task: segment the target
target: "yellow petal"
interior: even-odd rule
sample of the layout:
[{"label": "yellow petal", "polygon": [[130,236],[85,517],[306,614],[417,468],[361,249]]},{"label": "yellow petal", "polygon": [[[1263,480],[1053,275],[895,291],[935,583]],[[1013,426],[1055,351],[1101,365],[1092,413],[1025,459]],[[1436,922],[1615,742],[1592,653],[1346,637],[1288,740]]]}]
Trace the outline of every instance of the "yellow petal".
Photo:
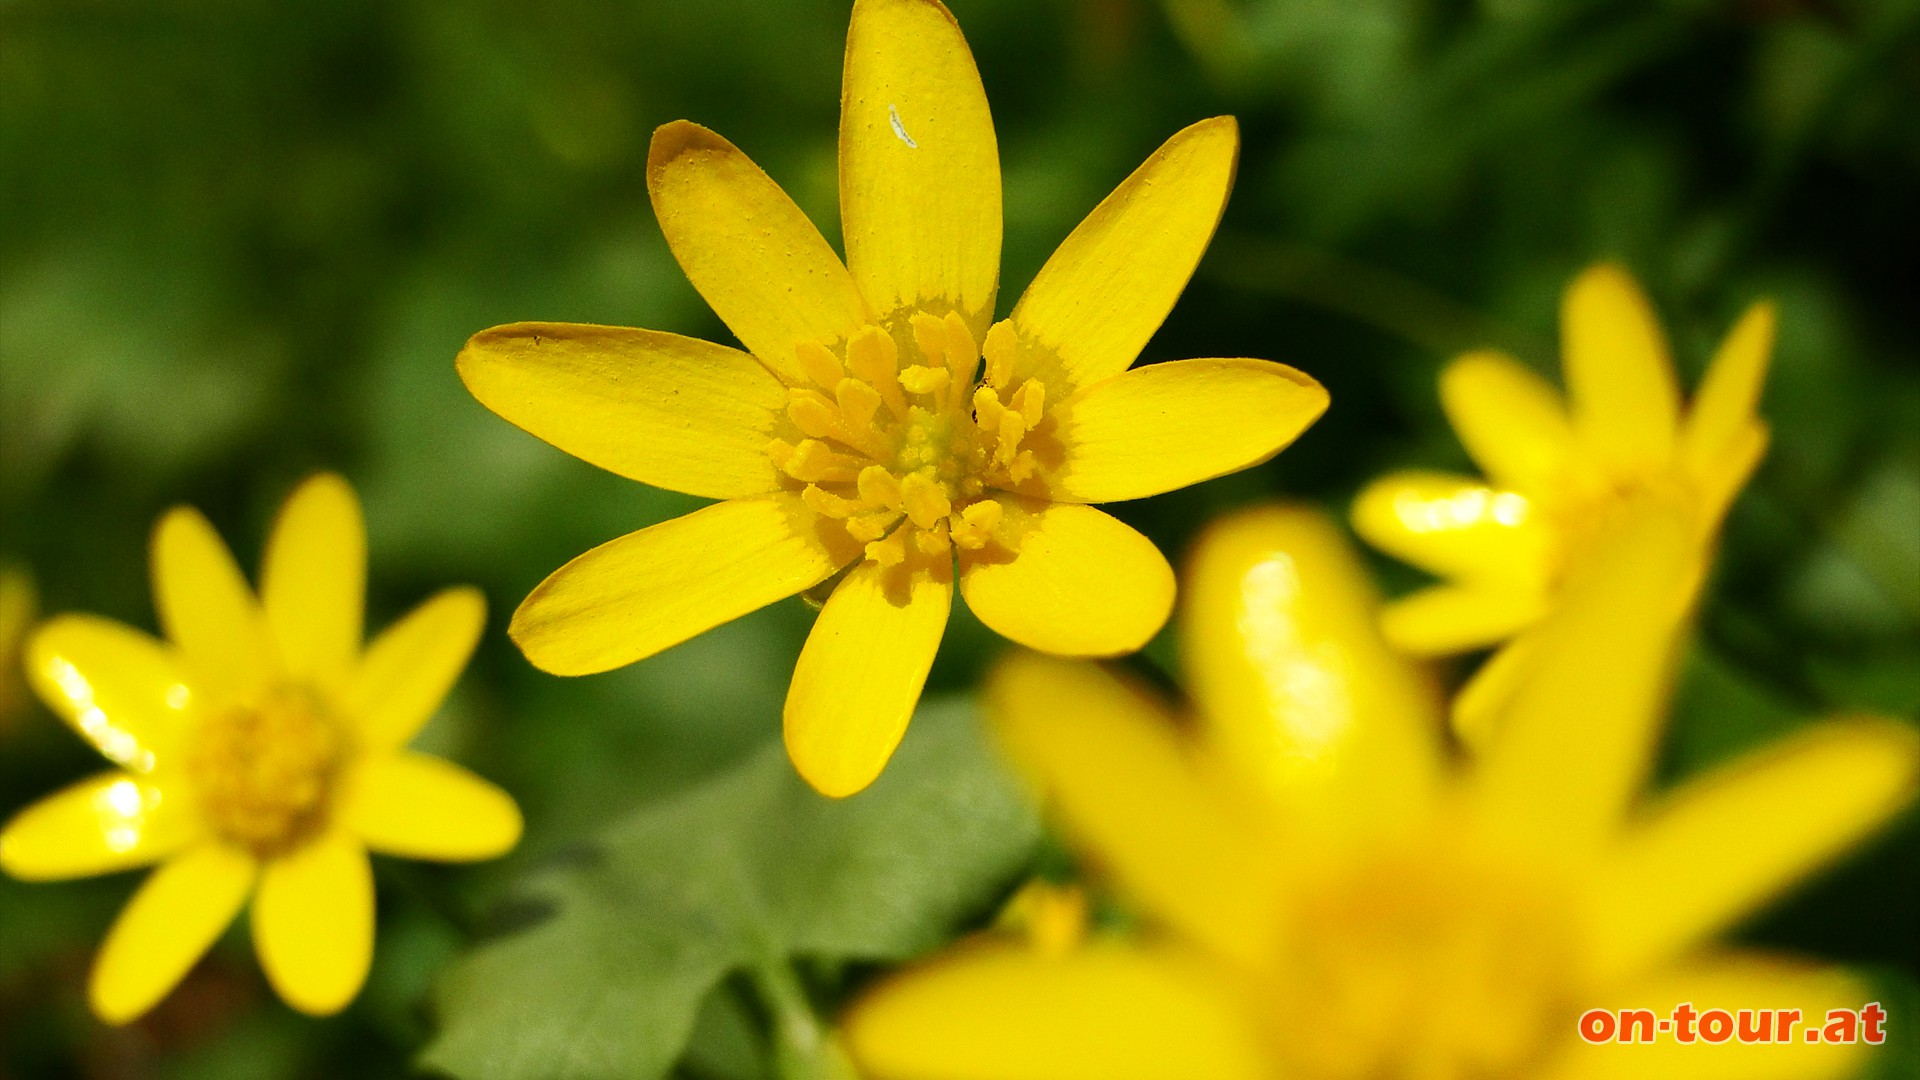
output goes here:
[{"label": "yellow petal", "polygon": [[1063,829],[1145,907],[1188,936],[1229,957],[1257,964],[1271,946],[1282,863],[1266,836],[1195,763],[1169,715],[1152,696],[1093,665],[1021,653],[1001,663],[990,675],[984,692],[989,713],[1011,757],[1029,773]]},{"label": "yellow petal", "polygon": [[1439,774],[1438,695],[1430,676],[1387,647],[1377,628],[1378,593],[1344,536],[1323,513],[1302,507],[1266,506],[1216,520],[1198,540],[1188,563],[1180,628],[1182,666],[1209,742],[1279,801],[1322,810],[1335,822],[1371,819],[1406,820],[1428,804]]},{"label": "yellow petal", "polygon": [[555,571],[524,600],[512,618],[509,633],[533,664],[554,674],[574,675],[601,672],[643,659],[720,624],[815,585],[858,556],[859,547],[823,541],[818,520],[792,495],[727,501],[602,544]]},{"label": "yellow petal", "polygon": [[1394,601],[1383,611],[1381,627],[1384,637],[1397,648],[1413,654],[1435,656],[1471,650],[1499,642],[1535,623],[1547,610],[1547,596],[1540,590],[1475,583],[1467,585],[1443,585],[1431,587]]},{"label": "yellow petal", "polygon": [[774,491],[780,486],[766,451],[787,402],[786,388],[758,360],[740,351],[686,337],[638,329],[552,323],[520,323],[488,329],[470,339],[456,362],[460,377],[476,399],[510,422],[580,459],[642,483],[707,498],[750,496]]},{"label": "yellow petal", "polygon": [[154,531],[151,556],[154,594],[161,625],[191,673],[196,689],[204,687],[216,696],[241,695],[260,689],[272,676],[276,662],[262,610],[228,548],[203,515],[190,507],[177,507],[165,514]]},{"label": "yellow petal", "polygon": [[331,687],[342,682],[356,660],[361,642],[366,572],[366,535],[361,506],[351,486],[338,474],[324,473],[307,479],[293,492],[282,509],[268,543],[262,574],[262,604],[287,674]]},{"label": "yellow petal", "polygon": [[1508,642],[1486,660],[1453,698],[1450,718],[1454,732],[1466,747],[1476,751],[1485,744],[1510,703],[1514,692],[1527,676],[1530,655],[1536,643],[1536,635],[1522,634]]},{"label": "yellow petal", "polygon": [[977,340],[982,340],[993,312],[1001,245],[1001,185],[996,143],[985,94],[965,39],[951,13],[936,0],[856,0],[848,34],[843,80],[839,145],[840,201],[848,265],[875,318],[883,320],[906,308],[958,310]]},{"label": "yellow petal", "polygon": [[1223,116],[1197,122],[1172,136],[1090,214],[1056,250],[1021,297],[1011,317],[1022,346],[1057,359],[1071,388],[1088,385],[1128,369],[1169,313],[1205,251],[1224,208],[1234,175],[1240,139],[1234,118]]},{"label": "yellow petal", "polygon": [[1764,458],[1771,435],[1765,424],[1756,421],[1748,424],[1730,437],[1719,455],[1702,465],[1695,473],[1697,507],[1703,525],[1710,531],[1716,531],[1730,506]]},{"label": "yellow petal", "polygon": [[344,1008],[357,994],[370,967],[374,935],[374,881],[365,847],[346,831],[335,829],[265,866],[252,910],[253,940],[264,971],[278,994],[291,1006],[310,1015],[330,1015]]},{"label": "yellow petal", "polygon": [[1482,751],[1475,779],[1487,827],[1523,834],[1565,852],[1586,849],[1612,833],[1647,772],[1661,716],[1674,652],[1690,599],[1687,588],[1695,557],[1687,523],[1666,512],[1648,512],[1622,529],[1568,582],[1559,607],[1534,630],[1527,664]]},{"label": "yellow petal", "polygon": [[22,880],[54,880],[114,872],[149,865],[173,854],[200,836],[197,814],[177,793],[169,797],[149,780],[115,770],[81,781],[24,808],[0,832],[0,870]]},{"label": "yellow petal", "polygon": [[239,913],[256,878],[256,865],[250,856],[216,842],[195,847],[167,862],[147,878],[111,927],[92,968],[88,996],[95,1015],[108,1024],[126,1024],[148,1011],[171,991]]},{"label": "yellow petal", "polygon": [[976,552],[962,552],[961,590],[969,606],[989,628],[1020,644],[1054,654],[1107,657],[1138,650],[1163,626],[1172,608],[1175,586],[1172,570],[1156,547],[1137,531],[1096,509],[1074,504],[1053,504],[1009,497],[1000,500],[1006,510],[1001,531],[1021,530],[1018,553],[993,545]]},{"label": "yellow petal", "polygon": [[667,243],[689,279],[741,342],[771,369],[793,383],[803,379],[794,348],[801,342],[829,343],[846,338],[868,321],[866,309],[849,273],[815,227],[777,184],[731,143],[705,128],[678,120],[655,131],[649,153],[646,182]]},{"label": "yellow petal", "polygon": [[1605,885],[1596,902],[1601,923],[1594,940],[1605,943],[1614,966],[1632,972],[1725,928],[1846,849],[1912,801],[1920,760],[1920,733],[1895,722],[1858,719],[1824,723],[1689,783],[1630,832],[1607,863]]},{"label": "yellow petal", "polygon": [[465,667],[477,643],[485,621],[485,599],[477,588],[456,587],[441,591],[378,635],[363,655],[349,685],[347,709],[369,749],[390,749],[405,745],[433,715]]},{"label": "yellow petal", "polygon": [[884,981],[853,1004],[843,1023],[844,1043],[862,1075],[877,1080],[1258,1080],[1269,1076],[1257,1030],[1230,983],[1185,956],[1114,943],[1099,943],[1064,956],[1045,956],[1023,945],[1002,941],[970,942]]},{"label": "yellow petal", "polygon": [[[1577,1003],[1577,1007],[1653,1011],[1657,1020],[1670,1019],[1679,1004],[1692,1004],[1695,1041],[1681,1044],[1673,1032],[1654,1032],[1654,1042],[1583,1043],[1576,1031],[1577,1016],[1570,1016],[1561,1049],[1538,1071],[1539,1080],[1838,1080],[1855,1074],[1871,1050],[1861,1045],[1808,1044],[1803,1036],[1809,1028],[1822,1028],[1830,1009],[1859,1009],[1871,1000],[1867,987],[1839,969],[1750,953],[1732,953],[1700,957]],[[1724,1009],[1737,1019],[1741,1009],[1756,1023],[1762,1010],[1771,1014],[1766,1028],[1777,1035],[1784,1009],[1801,1011],[1787,1041],[1741,1043],[1736,1025],[1733,1037],[1716,1044],[1699,1038],[1699,1015],[1711,1009]]]},{"label": "yellow petal", "polygon": [[1542,587],[1550,572],[1553,532],[1535,502],[1516,492],[1499,489],[1472,479],[1441,473],[1412,470],[1390,474],[1369,484],[1354,501],[1351,520],[1359,535],[1378,549],[1437,575],[1497,585],[1509,591],[1533,591]]},{"label": "yellow petal", "polygon": [[409,858],[444,861],[467,861],[497,857],[514,847],[522,831],[522,816],[512,798],[497,787],[450,761],[415,753],[372,756],[357,769],[343,802],[343,821],[372,851]]},{"label": "yellow petal", "polygon": [[1774,341],[1777,318],[1772,303],[1762,302],[1752,305],[1731,330],[1710,365],[1680,433],[1682,463],[1697,476],[1711,472],[1719,460],[1738,451],[1747,430],[1757,422],[1757,410]]},{"label": "yellow petal", "polygon": [[1602,263],[1582,273],[1568,288],[1562,307],[1563,360],[1575,424],[1583,440],[1608,463],[1644,466],[1665,464],[1672,454],[1679,415],[1679,394],[1664,334],[1649,300],[1623,268]]},{"label": "yellow petal", "polygon": [[878,776],[903,736],[933,661],[949,615],[952,587],[950,577],[937,566],[914,570],[911,561],[888,569],[870,561],[859,566],[833,590],[807,639],[797,664],[784,709],[784,741],[797,771],[820,793],[838,798],[862,791]]},{"label": "yellow petal", "polygon": [[174,653],[153,637],[120,623],[89,615],[62,615],[44,622],[30,637],[23,657],[28,680],[44,702],[109,759],[136,772],[146,773],[176,749],[193,696]]},{"label": "yellow petal", "polygon": [[1451,423],[1469,454],[1496,485],[1536,493],[1550,488],[1565,470],[1576,446],[1565,403],[1556,389],[1520,362],[1496,351],[1469,353],[1451,362],[1440,376],[1441,400]]},{"label": "yellow petal", "polygon": [[1327,409],[1327,392],[1311,377],[1283,365],[1254,359],[1194,359],[1155,364],[1122,373],[1079,391],[1057,411],[1066,458],[1048,480],[1053,498],[1090,503],[1144,498],[1263,463],[1294,440]]}]

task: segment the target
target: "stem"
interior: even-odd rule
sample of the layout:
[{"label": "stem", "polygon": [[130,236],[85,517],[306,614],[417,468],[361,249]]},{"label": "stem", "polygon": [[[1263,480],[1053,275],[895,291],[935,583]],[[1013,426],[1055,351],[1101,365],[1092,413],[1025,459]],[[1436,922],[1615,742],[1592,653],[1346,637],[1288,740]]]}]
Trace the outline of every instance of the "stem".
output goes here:
[{"label": "stem", "polygon": [[776,1073],[784,1080],[857,1080],[856,1075],[837,1042],[816,1015],[793,969],[785,959],[775,959],[749,970],[750,979],[772,1021]]}]

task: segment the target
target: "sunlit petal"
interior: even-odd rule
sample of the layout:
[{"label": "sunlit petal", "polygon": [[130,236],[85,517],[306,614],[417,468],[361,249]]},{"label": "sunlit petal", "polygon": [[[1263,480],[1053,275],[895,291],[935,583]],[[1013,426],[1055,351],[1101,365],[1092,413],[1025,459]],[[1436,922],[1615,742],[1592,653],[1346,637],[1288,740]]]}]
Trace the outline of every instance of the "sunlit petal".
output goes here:
[{"label": "sunlit petal", "polygon": [[1566,468],[1577,448],[1563,397],[1547,381],[1511,357],[1495,352],[1474,352],[1452,361],[1442,373],[1440,384],[1441,398],[1449,419],[1468,452],[1497,486],[1535,493],[1548,489]]},{"label": "sunlit petal", "polygon": [[1323,806],[1335,822],[1405,817],[1427,805],[1438,776],[1438,693],[1428,675],[1386,645],[1377,628],[1378,594],[1345,538],[1323,514],[1303,507],[1272,506],[1242,512],[1214,522],[1196,543],[1187,567],[1181,628],[1183,670],[1209,740],[1229,759],[1287,804]]},{"label": "sunlit petal", "polygon": [[1391,474],[1369,484],[1355,500],[1351,516],[1356,531],[1374,547],[1438,575],[1500,585],[1512,592],[1542,585],[1549,576],[1553,534],[1534,499],[1469,478],[1442,473],[1411,470]]},{"label": "sunlit petal", "polygon": [[204,516],[190,507],[176,507],[163,517],[154,531],[151,556],[154,596],[162,627],[181,655],[196,688],[206,688],[216,696],[242,695],[259,690],[275,674],[277,662],[263,612],[228,548]]},{"label": "sunlit petal", "polygon": [[28,640],[24,660],[27,678],[43,701],[107,758],[135,772],[146,773],[175,749],[186,728],[195,696],[174,653],[153,637],[120,623],[90,615],[62,615],[43,623]]},{"label": "sunlit petal", "polygon": [[1097,943],[1063,956],[1045,956],[1019,943],[989,940],[970,943],[886,980],[856,1002],[843,1022],[846,1046],[862,1074],[875,1080],[1261,1080],[1268,1076],[1254,1024],[1228,982],[1186,956],[1111,943]]},{"label": "sunlit petal", "polygon": [[961,552],[961,589],[969,607],[993,630],[1025,646],[1061,655],[1108,656],[1139,650],[1164,624],[1172,608],[1175,586],[1172,570],[1153,543],[1128,526],[1096,509],[1073,504],[1050,504],[1008,497],[1001,499],[1020,544],[1017,554],[992,546],[980,552]]},{"label": "sunlit petal", "polygon": [[1056,250],[1020,298],[1011,317],[1023,355],[1030,351],[1045,360],[1025,360],[1062,371],[1067,389],[1089,385],[1128,369],[1169,313],[1207,247],[1225,205],[1237,161],[1239,138],[1235,119],[1223,116],[1200,121],[1172,136],[1092,212]]},{"label": "sunlit petal", "polygon": [[1562,308],[1563,361],[1575,425],[1584,443],[1608,462],[1630,466],[1663,466],[1672,455],[1678,423],[1680,398],[1666,340],[1650,301],[1624,268],[1603,263],[1582,273],[1567,289]]},{"label": "sunlit petal", "polygon": [[876,320],[912,307],[959,311],[977,340],[982,339],[992,315],[998,280],[1002,231],[999,158],[985,93],[966,42],[952,15],[938,0],[856,0],[848,33],[842,91],[839,149],[841,209],[848,265]]},{"label": "sunlit petal", "polygon": [[198,814],[179,792],[169,793],[141,776],[115,771],[83,780],[24,808],[0,830],[0,870],[22,880],[51,880],[89,876],[146,866],[172,855],[202,835]]},{"label": "sunlit petal", "polygon": [[945,629],[951,604],[952,582],[938,566],[907,573],[911,563],[891,568],[864,562],[836,586],[820,613],[799,658],[784,709],[784,734],[789,754],[799,774],[823,794],[838,797],[855,794],[878,777],[906,730]]},{"label": "sunlit petal", "polygon": [[585,461],[643,483],[708,498],[730,498],[768,493],[779,486],[766,451],[787,402],[786,387],[756,358],[730,348],[680,336],[645,330],[557,323],[518,323],[486,330],[469,340],[456,362],[461,379],[477,400],[522,429]]},{"label": "sunlit petal", "polygon": [[[675,121],[655,131],[649,153],[646,183],[667,242],[690,281],[745,346],[791,383],[803,378],[793,351],[800,342],[829,343],[844,339],[868,321],[866,309],[850,275],[816,228],[782,190],[743,153],[719,135],[686,121]],[[730,497],[751,492],[730,491],[713,497]]]},{"label": "sunlit petal", "polygon": [[990,676],[985,692],[992,719],[1013,759],[1029,773],[1061,825],[1130,894],[1177,930],[1225,955],[1258,963],[1270,946],[1276,920],[1274,902],[1284,868],[1261,828],[1248,820],[1177,736],[1172,716],[1147,693],[1090,664],[1021,653],[1001,663]]}]

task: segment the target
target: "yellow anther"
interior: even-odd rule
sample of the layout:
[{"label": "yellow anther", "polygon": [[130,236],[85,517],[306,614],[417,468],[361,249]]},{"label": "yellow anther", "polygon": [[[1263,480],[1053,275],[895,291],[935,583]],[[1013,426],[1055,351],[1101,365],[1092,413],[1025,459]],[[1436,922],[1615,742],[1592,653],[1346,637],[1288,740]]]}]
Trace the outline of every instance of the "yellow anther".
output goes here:
[{"label": "yellow anther", "polygon": [[892,337],[878,327],[868,326],[855,334],[849,341],[847,349],[847,365],[854,375],[866,381],[878,391],[889,409],[898,417],[906,416],[906,401],[898,386],[898,351]]},{"label": "yellow anther", "polygon": [[765,451],[775,468],[784,471],[787,463],[796,451],[796,447],[792,444],[780,439],[773,439],[766,444]]},{"label": "yellow anther", "polygon": [[917,312],[910,318],[910,326],[916,344],[923,358],[923,363],[930,367],[944,367],[946,363],[946,350],[947,342],[944,324],[940,318],[925,312]]},{"label": "yellow anther", "polygon": [[1030,431],[1038,425],[1044,413],[1045,392],[1044,385],[1035,379],[1028,379],[1014,396],[1012,407],[1022,415],[1026,428]]},{"label": "yellow anther", "polygon": [[900,382],[910,392],[916,394],[934,394],[945,388],[951,379],[948,369],[914,365],[900,371]]},{"label": "yellow anther", "polygon": [[1032,450],[1021,450],[1006,467],[1006,471],[1009,478],[1013,483],[1021,483],[1033,477],[1037,471],[1037,462]]},{"label": "yellow anther", "polygon": [[818,386],[827,389],[833,388],[845,374],[841,361],[825,346],[816,342],[804,342],[796,346],[796,358],[803,373]]},{"label": "yellow anther", "polygon": [[883,567],[896,566],[905,560],[906,531],[905,527],[895,530],[884,538],[867,544],[865,548],[866,556]]},{"label": "yellow anther", "polygon": [[813,438],[836,438],[842,435],[839,409],[836,405],[819,392],[802,388],[789,389],[788,414],[798,428],[806,435]]},{"label": "yellow anther", "polygon": [[949,550],[948,523],[943,520],[930,529],[916,530],[914,538],[915,544],[921,553],[928,555],[941,555]]},{"label": "yellow anther", "polygon": [[836,401],[844,422],[853,429],[863,430],[872,429],[874,417],[881,404],[881,395],[868,383],[852,378],[842,378],[835,387]]},{"label": "yellow anther", "polygon": [[899,487],[903,506],[909,518],[917,528],[929,529],[951,512],[951,504],[947,496],[938,483],[921,473],[913,473],[901,479]]},{"label": "yellow anther", "polygon": [[1004,407],[995,390],[991,386],[982,385],[975,390],[972,400],[975,419],[980,429],[985,432],[997,432]]},{"label": "yellow anther", "polygon": [[860,503],[834,494],[814,485],[808,485],[801,493],[802,501],[817,513],[830,518],[841,519],[849,518],[864,508]]},{"label": "yellow anther", "polygon": [[1027,428],[1025,419],[1019,412],[1007,410],[1000,415],[997,427],[998,443],[995,454],[996,463],[1003,465],[1010,464],[1019,450],[1020,441],[1024,438]]},{"label": "yellow anther", "polygon": [[853,460],[836,453],[819,440],[810,438],[792,448],[778,466],[789,476],[806,483],[844,482],[853,478]]},{"label": "yellow anther", "polygon": [[1004,517],[1004,509],[998,501],[987,499],[970,504],[958,514],[952,528],[952,539],[955,544],[965,549],[976,550],[984,547],[992,540],[994,531]]},{"label": "yellow anther", "polygon": [[1017,336],[1010,319],[995,324],[990,328],[983,346],[986,363],[986,381],[993,386],[1006,386],[1012,379],[1016,354]]},{"label": "yellow anther", "polygon": [[886,507],[894,511],[900,511],[903,507],[899,480],[890,472],[880,465],[869,465],[859,473],[857,484],[861,499],[870,504]]},{"label": "yellow anther", "polygon": [[946,365],[956,383],[963,385],[971,385],[975,378],[979,362],[979,346],[963,318],[956,312],[949,312],[944,321]]},{"label": "yellow anther", "polygon": [[885,536],[887,532],[899,519],[898,511],[883,511],[861,514],[848,519],[846,525],[847,533],[855,539],[863,542],[877,540]]}]

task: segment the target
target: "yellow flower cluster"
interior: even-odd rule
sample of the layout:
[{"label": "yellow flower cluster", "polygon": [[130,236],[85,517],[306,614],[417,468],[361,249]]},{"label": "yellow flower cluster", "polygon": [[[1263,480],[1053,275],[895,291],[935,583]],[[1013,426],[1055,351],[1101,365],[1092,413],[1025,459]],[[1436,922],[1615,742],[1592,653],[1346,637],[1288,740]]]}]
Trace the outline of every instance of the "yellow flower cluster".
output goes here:
[{"label": "yellow flower cluster", "polygon": [[[1832,720],[1657,797],[1645,793],[1669,680],[1721,520],[1766,446],[1757,410],[1774,320],[1762,304],[1738,322],[1685,416],[1652,306],[1621,269],[1600,265],[1566,295],[1564,360],[1571,403],[1513,359],[1475,352],[1445,369],[1441,397],[1487,480],[1395,473],[1361,493],[1352,523],[1372,543],[1451,580],[1384,608],[1338,525],[1311,509],[1262,507],[1215,522],[1191,556],[1179,636],[1191,707],[1082,659],[1139,650],[1173,613],[1175,574],[1151,541],[1092,505],[1146,497],[1265,462],[1328,407],[1314,379],[1268,360],[1208,357],[1131,367],[1192,275],[1224,208],[1239,148],[1232,118],[1206,119],[1173,135],[1076,228],[999,321],[1000,175],[993,125],[966,40],[937,0],[857,0],[847,42],[838,155],[845,261],[772,180],[720,135],[681,121],[654,133],[646,184],[673,256],[745,349],[644,329],[520,322],[477,333],[457,357],[459,378],[498,415],[589,463],[714,504],[602,544],[555,571],[520,604],[508,631],[533,665],[587,675],[635,662],[779,599],[814,589],[826,599],[796,665],[783,717],[797,771],[826,796],[852,796],[876,779],[904,734],[946,627],[955,586],[984,624],[1028,649],[999,666],[984,691],[997,732],[1099,882],[1139,917],[1133,930],[1091,930],[1086,893],[1041,885],[1022,892],[1000,925],[877,984],[845,1016],[845,1050],[873,1080],[1477,1080],[1839,1076],[1857,1046],[1597,1047],[1579,1039],[1575,1019],[1590,1004],[1697,1001],[1805,1011],[1864,1000],[1850,975],[1712,943],[1720,932],[1883,822],[1913,795],[1920,743],[1912,728],[1866,717]],[[454,764],[405,750],[465,667],[485,619],[478,591],[451,588],[364,644],[365,527],[351,487],[321,474],[292,493],[268,541],[257,595],[203,516],[171,510],[152,537],[153,588],[164,640],[94,616],[58,615],[30,633],[24,667],[36,693],[114,766],[26,809],[0,830],[0,869],[46,880],[157,865],[107,934],[89,988],[99,1017],[126,1023],[163,999],[248,903],[259,962],[284,1000],[313,1015],[343,1009],[366,979],[375,939],[371,852],[445,861],[492,858],[516,844],[522,821],[511,797]],[[1437,678],[1406,655],[1454,652],[1511,640],[1450,706],[1462,745],[1447,739]],[[0,595],[0,647],[30,620],[11,583]]]}]

